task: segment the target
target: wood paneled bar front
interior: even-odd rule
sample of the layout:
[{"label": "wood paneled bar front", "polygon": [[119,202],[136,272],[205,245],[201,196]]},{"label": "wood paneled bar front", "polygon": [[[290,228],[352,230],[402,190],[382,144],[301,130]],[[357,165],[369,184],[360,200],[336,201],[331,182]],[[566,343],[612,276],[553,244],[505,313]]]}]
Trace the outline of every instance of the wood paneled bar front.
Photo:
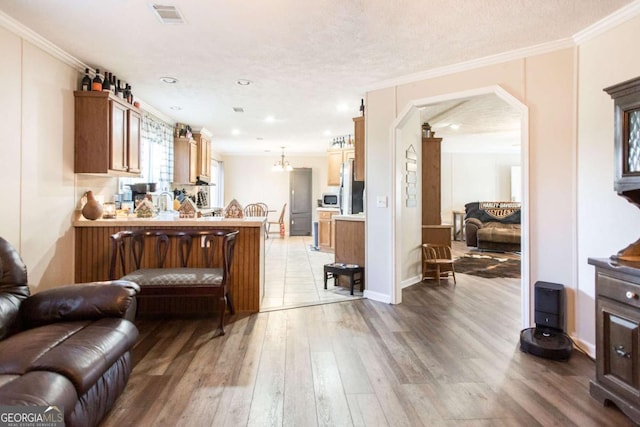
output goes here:
[{"label": "wood paneled bar front", "polygon": [[[240,232],[236,240],[233,263],[231,271],[231,293],[236,311],[254,313],[259,311],[264,285],[265,244],[264,237],[265,220],[260,218],[228,219],[217,217],[190,219],[161,220],[154,218],[149,219],[129,218],[103,219],[92,221],[79,217],[74,220],[75,234],[75,279],[77,283],[108,280],[111,255],[111,247],[110,236],[121,230],[150,229],[236,229]],[[168,262],[177,261],[178,257],[169,255]],[[187,307],[188,311],[202,311],[197,307]],[[194,305],[203,305],[203,301],[192,301]],[[177,267],[177,265],[168,265],[168,267]],[[197,255],[194,259],[202,260]],[[201,307],[206,312],[207,308]]]}]

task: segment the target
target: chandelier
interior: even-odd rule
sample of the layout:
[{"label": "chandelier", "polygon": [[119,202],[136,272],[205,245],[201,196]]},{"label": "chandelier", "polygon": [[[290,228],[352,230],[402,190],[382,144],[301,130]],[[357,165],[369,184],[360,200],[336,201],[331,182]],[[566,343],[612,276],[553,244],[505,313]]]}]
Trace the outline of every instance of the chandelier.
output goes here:
[{"label": "chandelier", "polygon": [[287,171],[288,172],[293,170],[293,168],[290,164],[289,161],[285,160],[284,149],[286,147],[281,147],[282,150],[281,159],[276,162],[272,167],[272,171],[279,172]]}]

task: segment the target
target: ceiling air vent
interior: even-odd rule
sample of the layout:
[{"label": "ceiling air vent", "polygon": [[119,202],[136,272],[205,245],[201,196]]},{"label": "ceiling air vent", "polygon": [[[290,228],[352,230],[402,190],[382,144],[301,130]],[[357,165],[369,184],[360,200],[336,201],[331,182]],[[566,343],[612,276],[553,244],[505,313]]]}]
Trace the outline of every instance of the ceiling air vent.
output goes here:
[{"label": "ceiling air vent", "polygon": [[237,113],[241,113],[245,111],[244,110],[242,107],[233,107],[233,111]]},{"label": "ceiling air vent", "polygon": [[174,6],[167,5],[151,4],[152,9],[160,21],[165,24],[183,24],[184,20],[181,14],[178,9]]}]

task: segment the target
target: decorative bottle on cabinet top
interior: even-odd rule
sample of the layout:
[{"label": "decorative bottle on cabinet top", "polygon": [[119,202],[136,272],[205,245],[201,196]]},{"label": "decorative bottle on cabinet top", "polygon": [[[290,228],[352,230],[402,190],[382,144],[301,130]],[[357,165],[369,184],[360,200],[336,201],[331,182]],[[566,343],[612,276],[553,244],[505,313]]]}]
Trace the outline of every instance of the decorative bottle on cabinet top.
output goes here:
[{"label": "decorative bottle on cabinet top", "polygon": [[91,91],[92,81],[89,75],[89,68],[85,68],[85,75],[82,80],[81,85],[81,90],[84,91]]},{"label": "decorative bottle on cabinet top", "polygon": [[92,85],[92,91],[102,91],[102,80],[99,74],[99,69],[96,69],[96,74],[93,80]]}]

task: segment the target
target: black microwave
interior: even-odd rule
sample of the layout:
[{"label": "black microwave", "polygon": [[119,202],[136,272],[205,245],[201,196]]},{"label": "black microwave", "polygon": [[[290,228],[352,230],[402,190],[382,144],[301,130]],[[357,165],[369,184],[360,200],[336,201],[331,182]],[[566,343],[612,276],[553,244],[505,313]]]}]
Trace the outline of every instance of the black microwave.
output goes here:
[{"label": "black microwave", "polygon": [[340,199],[339,194],[335,193],[323,193],[322,196],[322,206],[325,207],[334,207],[339,208],[340,206]]}]

